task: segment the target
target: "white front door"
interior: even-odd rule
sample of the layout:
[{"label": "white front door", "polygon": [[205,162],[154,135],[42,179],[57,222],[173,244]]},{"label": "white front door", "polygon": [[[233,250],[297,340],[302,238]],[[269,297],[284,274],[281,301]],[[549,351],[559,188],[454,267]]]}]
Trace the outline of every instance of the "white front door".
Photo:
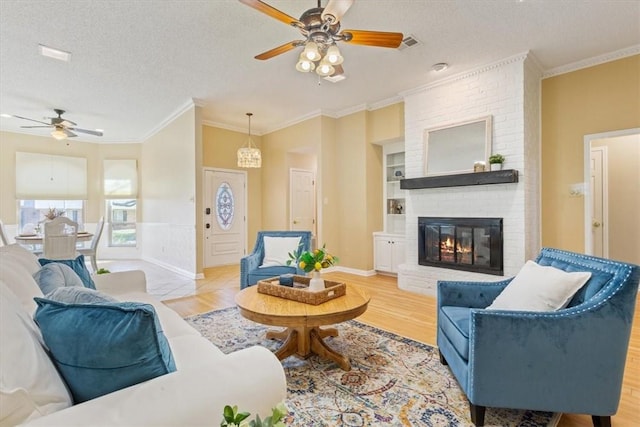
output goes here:
[{"label": "white front door", "polygon": [[592,233],[593,255],[604,257],[608,257],[608,242],[606,237],[607,220],[606,207],[606,147],[593,147],[590,153],[590,160],[591,175],[590,186],[592,193],[592,213],[591,218]]},{"label": "white front door", "polygon": [[312,171],[296,169],[290,169],[290,230],[299,231],[311,231],[315,236],[315,183],[314,174]]},{"label": "white front door", "polygon": [[246,172],[239,172],[223,170],[205,169],[204,174],[205,207],[204,224],[204,268],[238,263],[246,253]]}]

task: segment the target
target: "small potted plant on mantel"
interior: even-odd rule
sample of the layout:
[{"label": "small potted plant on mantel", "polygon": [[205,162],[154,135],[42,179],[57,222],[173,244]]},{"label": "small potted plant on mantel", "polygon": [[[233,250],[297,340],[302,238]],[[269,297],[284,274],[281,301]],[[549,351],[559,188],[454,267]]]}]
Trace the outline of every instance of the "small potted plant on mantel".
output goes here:
[{"label": "small potted plant on mantel", "polygon": [[494,154],[489,157],[490,169],[492,171],[498,171],[502,169],[503,164],[505,160],[504,156],[500,154]]}]

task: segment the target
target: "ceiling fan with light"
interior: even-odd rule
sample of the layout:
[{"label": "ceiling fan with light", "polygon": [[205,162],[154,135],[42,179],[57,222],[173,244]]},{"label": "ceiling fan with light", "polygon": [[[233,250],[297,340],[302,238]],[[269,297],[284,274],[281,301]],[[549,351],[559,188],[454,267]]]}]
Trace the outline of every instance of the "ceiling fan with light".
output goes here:
[{"label": "ceiling fan with light", "polygon": [[76,123],[62,117],[65,111],[60,109],[54,109],[54,111],[57,115],[57,117],[48,117],[49,123],[43,121],[15,115],[11,116],[16,118],[30,121],[43,124],[38,126],[21,126],[21,128],[55,128],[51,133],[51,136],[58,140],[62,140],[71,137],[76,137],[77,135],[75,132],[88,134],[96,136],[103,136],[103,132],[96,130],[89,130],[76,127]]},{"label": "ceiling fan with light", "polygon": [[343,42],[358,45],[392,48],[398,48],[403,39],[403,33],[360,30],[340,30],[341,26],[340,20],[356,0],[329,0],[325,8],[321,8],[321,0],[317,0],[317,7],[305,11],[298,20],[259,0],[239,0],[240,2],[284,23],[297,28],[305,40],[294,40],[255,56],[258,60],[266,60],[291,50],[297,47],[304,46],[295,68],[301,72],[309,72],[314,71],[322,77],[333,77],[344,73],[342,66],[343,58],[335,42]]}]

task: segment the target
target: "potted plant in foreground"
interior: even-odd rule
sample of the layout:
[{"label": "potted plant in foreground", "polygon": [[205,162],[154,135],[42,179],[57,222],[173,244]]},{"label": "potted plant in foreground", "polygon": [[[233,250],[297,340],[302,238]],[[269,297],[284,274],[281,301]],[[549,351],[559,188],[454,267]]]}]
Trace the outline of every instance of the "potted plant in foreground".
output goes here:
[{"label": "potted plant in foreground", "polygon": [[504,156],[500,154],[494,154],[489,157],[490,169],[492,171],[498,171],[502,169],[503,164],[505,160]]}]

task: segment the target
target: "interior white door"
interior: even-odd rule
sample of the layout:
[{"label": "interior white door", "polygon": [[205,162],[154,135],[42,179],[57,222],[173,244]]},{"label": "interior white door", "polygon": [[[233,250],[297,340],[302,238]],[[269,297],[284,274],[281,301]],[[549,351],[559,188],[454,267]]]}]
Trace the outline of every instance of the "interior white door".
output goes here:
[{"label": "interior white door", "polygon": [[298,231],[311,231],[315,236],[315,183],[314,174],[312,171],[296,169],[290,169],[290,229]]},{"label": "interior white door", "polygon": [[606,151],[606,147],[593,147],[590,152],[590,187],[592,194],[592,212],[591,219],[593,254],[597,256],[604,257],[608,257],[608,244],[606,236],[606,227],[608,227],[606,219],[606,190],[605,185]]},{"label": "interior white door", "polygon": [[218,170],[205,170],[204,175],[205,186],[204,245],[204,267],[209,267],[239,263],[241,257],[246,254],[246,172],[241,172]]}]

